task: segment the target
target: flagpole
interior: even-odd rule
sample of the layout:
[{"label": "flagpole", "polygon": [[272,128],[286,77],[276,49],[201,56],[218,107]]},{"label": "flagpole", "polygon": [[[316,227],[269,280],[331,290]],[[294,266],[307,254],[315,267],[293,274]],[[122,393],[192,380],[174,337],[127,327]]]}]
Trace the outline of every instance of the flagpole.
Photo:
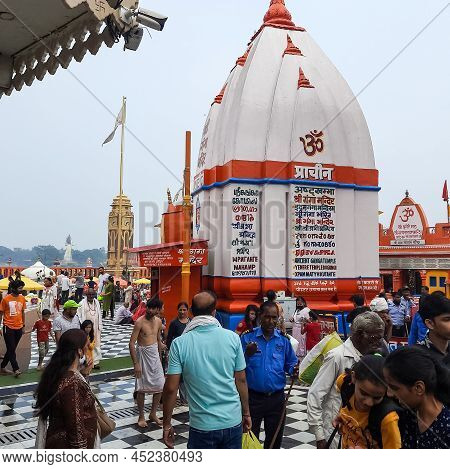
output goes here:
[{"label": "flagpole", "polygon": [[126,97],[123,97],[122,108],[121,136],[120,159],[120,173],[119,202],[118,225],[117,253],[116,262],[116,272],[119,276],[121,274],[122,254],[121,255],[122,245],[122,208],[123,186],[123,173],[124,151],[125,122],[126,120]]}]

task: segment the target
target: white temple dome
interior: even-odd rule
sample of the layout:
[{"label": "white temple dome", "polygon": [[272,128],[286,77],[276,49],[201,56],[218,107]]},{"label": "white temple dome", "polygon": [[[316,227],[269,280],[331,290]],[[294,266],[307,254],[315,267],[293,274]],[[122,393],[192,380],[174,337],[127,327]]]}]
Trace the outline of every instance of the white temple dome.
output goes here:
[{"label": "white temple dome", "polygon": [[[355,97],[344,78],[304,28],[296,27],[282,0],[272,0],[262,26],[252,39],[246,53],[238,59],[222,90],[213,103],[206,123],[199,156],[198,172],[224,165],[233,160],[255,161],[310,162],[365,169],[376,169],[371,140],[365,118]],[[312,161],[314,146],[308,146],[316,137],[322,139]]]}]

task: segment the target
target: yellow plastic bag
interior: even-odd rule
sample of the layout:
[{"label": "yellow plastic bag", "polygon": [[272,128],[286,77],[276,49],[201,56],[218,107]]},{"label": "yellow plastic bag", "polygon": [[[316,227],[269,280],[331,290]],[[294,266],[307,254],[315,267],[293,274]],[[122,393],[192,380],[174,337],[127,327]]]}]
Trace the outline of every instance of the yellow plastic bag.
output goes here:
[{"label": "yellow plastic bag", "polygon": [[305,357],[300,365],[299,372],[299,380],[301,385],[311,385],[319,371],[319,370],[323,363],[325,355],[331,350],[339,346],[343,343],[337,332],[333,332],[333,333],[324,337]]},{"label": "yellow plastic bag", "polygon": [[243,434],[242,441],[242,449],[263,449],[263,446],[256,437],[253,433],[253,432],[249,431],[249,432]]}]

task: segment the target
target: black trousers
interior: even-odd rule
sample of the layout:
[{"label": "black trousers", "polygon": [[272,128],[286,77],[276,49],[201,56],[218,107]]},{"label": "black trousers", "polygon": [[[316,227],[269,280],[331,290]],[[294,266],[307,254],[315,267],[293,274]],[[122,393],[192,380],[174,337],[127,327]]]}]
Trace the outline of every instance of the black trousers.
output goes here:
[{"label": "black trousers", "polygon": [[406,337],[406,329],[405,325],[401,326],[393,326],[392,333],[393,336],[396,337]]},{"label": "black trousers", "polygon": [[82,288],[76,288],[75,297],[75,301],[78,303],[82,301],[83,297],[83,293],[84,289]]},{"label": "black trousers", "polygon": [[16,349],[19,343],[23,333],[21,329],[11,329],[5,325],[3,328],[3,336],[5,341],[6,347],[6,352],[4,356],[3,360],[0,367],[5,369],[9,362],[10,363],[14,372],[18,370],[19,368],[16,357]]},{"label": "black trousers", "polygon": [[61,304],[64,305],[64,303],[68,301],[69,294],[69,290],[66,290],[61,292]]},{"label": "black trousers", "polygon": [[[270,395],[265,395],[261,393],[258,393],[249,389],[249,401],[250,413],[252,421],[252,431],[258,439],[259,437],[262,421],[264,420],[265,437],[264,448],[268,449],[274,436],[283,412],[285,398],[284,389]],[[276,449],[280,449],[282,441],[285,422],[285,418],[284,419],[280,431],[275,441],[273,448]]]}]

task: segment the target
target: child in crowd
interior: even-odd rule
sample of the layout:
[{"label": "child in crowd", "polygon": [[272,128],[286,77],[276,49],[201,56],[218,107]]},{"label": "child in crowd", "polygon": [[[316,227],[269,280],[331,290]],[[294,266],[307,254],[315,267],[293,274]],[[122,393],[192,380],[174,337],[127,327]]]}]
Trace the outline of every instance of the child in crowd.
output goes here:
[{"label": "child in crowd", "polygon": [[94,331],[93,322],[89,320],[85,320],[81,325],[81,329],[88,335],[89,341],[89,345],[87,350],[86,351],[87,358],[91,360],[93,363],[93,351],[95,347],[95,336]]},{"label": "child in crowd", "polygon": [[450,402],[450,372],[426,349],[414,346],[401,348],[395,351],[387,357],[384,367],[384,378],[388,385],[388,392],[397,398],[401,405],[406,408],[402,430],[402,447],[408,449],[450,449],[450,410],[448,406]]},{"label": "child in crowd", "polygon": [[401,437],[398,423],[400,418],[397,412],[400,408],[386,395],[387,387],[384,381],[383,374],[384,358],[378,355],[366,355],[349,370],[337,379],[336,385],[342,396],[342,406],[338,416],[333,423],[342,436],[341,448],[346,449],[354,448],[369,449],[401,449]]},{"label": "child in crowd", "polygon": [[51,334],[53,340],[55,341],[54,334],[52,330],[52,322],[48,319],[50,319],[51,313],[49,309],[44,309],[41,314],[42,319],[36,321],[33,327],[32,331],[37,331],[37,339],[39,354],[39,359],[37,369],[38,371],[42,370],[43,366],[43,362],[49,350],[49,334]]},{"label": "child in crowd", "polygon": [[309,322],[302,324],[302,334],[306,334],[306,351],[307,353],[316,345],[320,342],[321,338],[321,325],[319,321],[319,317],[316,312],[310,311],[309,314]]}]

